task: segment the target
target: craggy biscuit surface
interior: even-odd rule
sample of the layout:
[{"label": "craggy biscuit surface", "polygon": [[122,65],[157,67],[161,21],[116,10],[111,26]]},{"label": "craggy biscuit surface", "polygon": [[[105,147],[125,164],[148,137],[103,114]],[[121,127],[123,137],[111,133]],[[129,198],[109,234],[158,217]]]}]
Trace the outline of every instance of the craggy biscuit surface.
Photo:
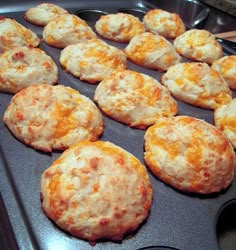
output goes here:
[{"label": "craggy biscuit surface", "polygon": [[119,42],[129,42],[131,38],[135,36],[144,32],[144,27],[141,21],[136,17],[132,15],[125,13],[117,13],[115,14],[110,14],[101,16],[99,20],[95,23],[95,28],[99,35],[110,40],[116,41]]},{"label": "craggy biscuit surface", "polygon": [[215,38],[215,36],[208,31],[204,30],[193,29],[187,31],[181,35],[177,37],[174,41],[174,45],[178,53],[185,57],[196,61],[205,62],[209,64],[223,56],[222,48],[221,46]]},{"label": "craggy biscuit surface", "polygon": [[22,47],[16,47],[7,51],[6,51],[0,55],[0,91],[12,93],[16,93],[22,89],[34,84],[53,84],[57,83],[58,77],[58,71],[57,67],[55,63],[50,56],[49,56],[42,50],[38,48]]},{"label": "craggy biscuit surface", "polygon": [[148,32],[146,32],[132,38],[129,43],[125,49],[126,54],[128,59],[136,64],[140,65],[147,68],[163,71],[167,70],[169,66],[173,65],[180,62],[181,58],[176,51],[172,44],[166,39],[162,36]]},{"label": "craggy biscuit surface", "polygon": [[232,144],[235,149],[236,149],[236,99],[233,99],[231,102],[226,105],[223,105],[219,107],[219,108],[215,110],[214,115],[215,126],[223,132]]},{"label": "craggy biscuit surface", "polygon": [[188,62],[184,63],[180,63],[169,68],[166,73],[163,74],[161,78],[161,83],[169,89],[173,96],[182,101],[202,108],[209,109],[214,109],[218,107],[223,104],[226,104],[230,102],[232,98],[232,94],[227,83],[223,79],[218,72],[212,69],[209,65],[205,63],[193,62]]},{"label": "craggy biscuit surface", "polygon": [[96,38],[96,34],[93,31],[84,20],[80,19],[78,16],[70,14],[64,14],[62,15],[61,15],[57,18],[51,21],[44,27],[43,34],[43,38],[46,43],[51,46],[60,48],[64,48],[69,45],[74,44],[78,42],[88,40],[92,38]]},{"label": "craggy biscuit surface", "polygon": [[163,116],[167,117],[175,115],[178,111],[177,103],[171,96],[168,90],[156,80],[150,76],[129,70],[118,70],[115,71],[100,83],[96,89],[94,99],[105,114],[116,120],[136,128],[144,129],[148,126],[153,124],[159,117]]},{"label": "craggy biscuit surface", "polygon": [[49,152],[55,149],[62,150],[67,148],[72,144],[82,140],[97,140],[103,131],[103,123],[101,114],[95,104],[88,98],[82,95],[77,91],[71,88],[60,85],[55,86],[44,84],[40,85],[33,85],[18,92],[12,99],[4,115],[4,122],[13,134],[17,138],[24,143],[36,149]]},{"label": "craggy biscuit surface", "polygon": [[74,145],[67,150],[47,169],[43,173],[41,179],[42,208],[46,215],[56,223],[61,228],[75,236],[81,238],[91,241],[95,241],[99,239],[122,240],[125,235],[133,231],[147,218],[151,205],[153,192],[146,169],[136,157],[113,143],[100,141],[92,142],[84,141]]},{"label": "craggy biscuit surface", "polygon": [[225,56],[217,60],[212,63],[212,68],[220,73],[224,79],[228,84],[230,88],[236,90],[236,55],[227,55],[229,56]]},{"label": "craggy biscuit surface", "polygon": [[180,35],[184,33],[186,30],[185,26],[182,20],[179,15],[175,13],[171,13],[160,9],[155,9],[148,11],[144,16],[143,20],[144,26],[146,31],[161,35],[167,38],[175,38]]},{"label": "craggy biscuit surface", "polygon": [[233,179],[235,166],[235,154],[233,148],[222,132],[215,127],[203,121],[192,117],[181,116],[169,118],[160,118],[153,126],[149,127],[145,134],[145,151],[144,158],[146,163],[155,175],[163,181],[179,190],[186,192],[200,193],[204,194],[218,192],[228,187]]},{"label": "craggy biscuit surface", "polygon": [[0,53],[2,53],[8,50],[18,46],[26,46],[35,47],[39,46],[40,40],[36,34],[19,23],[14,19],[4,17],[0,17]]},{"label": "craggy biscuit surface", "polygon": [[62,14],[64,14],[68,13],[67,10],[64,9],[54,4],[50,3],[41,3],[35,7],[28,9],[24,15],[25,20],[26,20],[31,23],[40,26],[44,26],[46,25],[55,18],[56,18]]},{"label": "craggy biscuit surface", "polygon": [[77,77],[90,83],[95,83],[102,80],[112,72],[116,69],[125,69],[127,62],[126,56],[124,52],[113,46],[107,44],[101,40],[95,38],[90,40],[67,46],[61,53],[60,62],[65,69],[73,75]]}]

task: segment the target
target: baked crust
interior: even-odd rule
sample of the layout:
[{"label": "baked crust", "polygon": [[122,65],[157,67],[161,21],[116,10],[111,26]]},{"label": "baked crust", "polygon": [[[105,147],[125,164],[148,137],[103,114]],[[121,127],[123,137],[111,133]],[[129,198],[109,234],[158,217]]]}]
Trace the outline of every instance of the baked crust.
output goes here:
[{"label": "baked crust", "polygon": [[101,16],[100,19],[96,22],[95,27],[97,33],[103,37],[113,41],[122,42],[129,42],[131,38],[135,36],[144,32],[145,30],[143,25],[141,21],[136,17],[132,15],[125,13],[118,13],[114,14],[110,14]]},{"label": "baked crust", "polygon": [[182,101],[190,104],[196,106],[207,109],[214,109],[218,107],[223,104],[226,104],[230,102],[232,98],[232,94],[227,83],[223,79],[218,72],[212,69],[209,65],[205,63],[195,62],[185,62],[169,67],[166,73],[163,74],[161,78],[161,83],[167,87],[170,91],[173,96]]},{"label": "baked crust", "polygon": [[15,47],[22,46],[38,47],[39,43],[40,45],[40,40],[35,33],[25,27],[19,23],[14,19],[8,18],[1,16],[0,17],[0,53],[2,53],[6,51]]},{"label": "baked crust", "polygon": [[214,61],[222,57],[223,55],[222,47],[221,46],[215,38],[215,36],[208,31],[206,30],[191,29],[176,38],[173,43],[178,53],[183,56],[189,59],[196,61],[205,62],[209,64],[210,64]]},{"label": "baked crust", "polygon": [[125,69],[127,65],[127,61],[125,53],[117,48],[113,46],[109,45],[103,41],[95,38],[90,40],[67,46],[61,53],[60,58],[60,62],[63,67],[69,72],[76,77],[80,78],[80,80],[84,80],[90,83],[95,83],[101,81],[116,69]]},{"label": "baked crust", "polygon": [[146,163],[155,175],[163,181],[179,190],[186,192],[201,193],[205,194],[217,192],[228,187],[233,179],[235,167],[235,154],[231,145],[222,132],[215,127],[201,120],[192,117],[184,116],[178,116],[169,118],[160,118],[153,126],[149,127],[144,136],[145,143],[144,145],[145,149],[144,158]]},{"label": "baked crust", "polygon": [[32,85],[37,84],[56,84],[58,79],[58,69],[55,63],[50,56],[47,55],[44,51],[39,48],[25,47],[16,47],[7,51],[6,51],[0,55],[0,91],[12,93],[16,93],[25,88]]},{"label": "baked crust", "polygon": [[150,76],[129,70],[116,70],[99,84],[95,92],[94,99],[105,114],[118,121],[126,124],[132,127],[135,127],[140,129],[144,129],[148,126],[152,125],[159,117],[163,116],[167,117],[175,115],[178,111],[177,103],[171,96],[168,90],[156,80]]},{"label": "baked crust", "polygon": [[43,173],[41,179],[42,208],[46,215],[56,223],[61,228],[67,231],[74,236],[91,241],[95,241],[99,239],[118,240],[122,240],[125,235],[137,229],[142,222],[147,218],[151,206],[153,193],[151,185],[146,169],[137,158],[128,152],[112,143],[101,141],[92,142],[84,141],[74,145],[67,150],[47,169]]},{"label": "baked crust", "polygon": [[171,38],[173,39],[182,34],[186,31],[185,25],[179,15],[175,13],[171,13],[160,9],[152,9],[147,12],[144,16],[143,21],[144,26],[146,31],[156,34],[161,35],[167,38]]},{"label": "baked crust", "polygon": [[64,14],[62,15],[61,15],[57,18],[51,21],[44,27],[43,32],[43,38],[46,43],[51,46],[59,48],[64,48],[69,45],[74,44],[78,42],[88,40],[92,38],[96,38],[96,34],[93,31],[84,20],[80,19],[78,16],[70,14]]},{"label": "baked crust", "polygon": [[36,25],[40,26],[44,26],[48,24],[48,23],[62,14],[64,14],[68,13],[68,11],[61,7],[51,3],[40,3],[40,4],[27,10],[24,15],[24,19],[29,22]]},{"label": "baked crust", "polygon": [[170,66],[180,62],[181,58],[176,51],[172,44],[166,39],[162,36],[148,32],[146,32],[132,38],[127,46],[124,50],[126,54],[128,59],[134,63],[140,65],[144,67],[161,71],[166,71],[168,68]]},{"label": "baked crust", "polygon": [[47,152],[51,152],[53,150],[63,150],[75,143],[82,140],[97,140],[103,131],[103,123],[102,116],[94,103],[89,98],[82,95],[77,91],[71,88],[60,85],[53,86],[45,84],[33,85],[18,92],[12,99],[4,114],[4,122],[16,138],[33,148]]}]

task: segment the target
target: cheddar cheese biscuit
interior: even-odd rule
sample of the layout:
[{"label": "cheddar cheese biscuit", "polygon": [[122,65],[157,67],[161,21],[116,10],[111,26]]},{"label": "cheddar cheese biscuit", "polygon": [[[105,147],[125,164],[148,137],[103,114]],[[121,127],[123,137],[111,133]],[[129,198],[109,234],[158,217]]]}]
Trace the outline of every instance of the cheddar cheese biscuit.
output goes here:
[{"label": "cheddar cheese biscuit", "polygon": [[147,12],[144,16],[143,21],[144,26],[146,31],[161,35],[167,38],[175,38],[180,35],[184,33],[186,30],[185,26],[182,20],[178,14],[165,11],[161,9],[152,9]]},{"label": "cheddar cheese biscuit", "polygon": [[218,72],[212,69],[209,65],[205,63],[193,62],[186,62],[184,63],[180,63],[169,68],[166,73],[163,74],[161,78],[161,83],[169,89],[173,96],[182,101],[190,104],[196,106],[207,109],[214,109],[218,107],[223,104],[226,104],[230,102],[232,98],[232,94],[227,83],[223,79]]},{"label": "cheddar cheese biscuit", "polygon": [[36,34],[19,23],[14,19],[4,17],[0,17],[0,53],[2,53],[6,51],[15,47],[21,46],[25,46],[36,47],[39,45],[40,41]]},{"label": "cheddar cheese biscuit", "polygon": [[169,66],[173,65],[180,62],[181,58],[176,51],[172,44],[166,39],[162,36],[148,32],[146,32],[132,38],[129,43],[125,49],[126,54],[128,59],[136,64],[140,65],[147,68],[154,69],[161,71],[167,70]]},{"label": "cheddar cheese biscuit", "polygon": [[177,37],[174,41],[174,45],[178,53],[183,56],[189,59],[202,62],[205,62],[209,64],[223,56],[222,48],[221,46],[215,38],[215,36],[208,31],[204,30],[193,29],[187,31],[181,35]]},{"label": "cheddar cheese biscuit", "polygon": [[58,6],[52,3],[41,3],[34,7],[33,7],[27,10],[24,15],[25,20],[26,20],[31,23],[40,26],[44,26],[48,24],[48,23],[62,14],[64,14],[69,13],[65,9]]},{"label": "cheddar cheese biscuit", "polygon": [[18,92],[12,99],[5,112],[3,120],[14,136],[24,143],[36,149],[51,153],[52,150],[62,150],[68,148],[70,145],[82,140],[97,140],[103,131],[103,122],[102,117],[97,107],[91,100],[72,88],[61,85],[53,86],[45,84],[40,85],[33,85]]},{"label": "cheddar cheese biscuit", "polygon": [[225,56],[219,59],[214,61],[212,64],[212,68],[220,73],[221,75],[228,84],[230,88],[236,90],[236,55],[227,55],[229,56]]},{"label": "cheddar cheese biscuit", "polygon": [[74,44],[78,42],[88,40],[92,38],[96,38],[96,34],[93,31],[84,20],[80,19],[78,16],[70,14],[64,14],[62,15],[61,15],[57,18],[51,21],[44,27],[43,32],[43,38],[46,43],[51,46],[60,48],[64,48],[69,45]]},{"label": "cheddar cheese biscuit", "polygon": [[144,157],[145,161],[155,175],[163,181],[181,191],[206,194],[211,193],[218,192],[228,187],[233,180],[235,165],[235,154],[231,145],[222,132],[212,125],[196,118],[184,116],[179,116],[168,118],[160,118],[153,126],[149,127],[145,134],[144,141],[145,152]]},{"label": "cheddar cheese biscuit", "polygon": [[35,84],[53,84],[57,83],[58,77],[58,71],[57,67],[55,63],[50,56],[49,56],[42,50],[38,48],[22,47],[16,47],[7,51],[6,51],[0,55],[0,91],[12,93],[16,93],[22,89]]},{"label": "cheddar cheese biscuit", "polygon": [[67,46],[61,53],[60,58],[60,62],[64,68],[74,76],[86,81],[90,83],[95,83],[101,81],[113,71],[116,69],[125,69],[127,60],[124,52],[113,46],[107,44],[101,40],[96,38],[74,44]]},{"label": "cheddar cheese biscuit", "polygon": [[94,142],[82,141],[72,146],[67,150],[47,169],[42,173],[41,182],[42,208],[46,215],[55,222],[58,226],[76,237],[88,240],[93,242],[100,239],[117,240],[122,240],[126,234],[136,230],[141,223],[147,218],[151,206],[153,193],[151,185],[146,169],[136,157],[113,143],[101,141]]},{"label": "cheddar cheese biscuit", "polygon": [[117,13],[115,14],[110,14],[101,16],[99,20],[95,23],[95,28],[99,35],[110,40],[116,41],[119,42],[129,42],[131,38],[135,36],[144,32],[144,27],[141,21],[136,17],[130,14],[124,13]]},{"label": "cheddar cheese biscuit", "polygon": [[168,90],[156,80],[150,76],[129,70],[119,70],[115,71],[101,82],[99,84],[95,92],[94,99],[105,114],[120,122],[140,129],[144,129],[148,126],[153,124],[158,118],[163,116],[167,117],[175,115],[178,111],[177,103],[171,96]]},{"label": "cheddar cheese biscuit", "polygon": [[236,149],[236,99],[233,99],[231,102],[226,105],[223,105],[219,107],[219,108],[215,110],[214,115],[215,126],[223,132],[232,144],[235,149]]}]

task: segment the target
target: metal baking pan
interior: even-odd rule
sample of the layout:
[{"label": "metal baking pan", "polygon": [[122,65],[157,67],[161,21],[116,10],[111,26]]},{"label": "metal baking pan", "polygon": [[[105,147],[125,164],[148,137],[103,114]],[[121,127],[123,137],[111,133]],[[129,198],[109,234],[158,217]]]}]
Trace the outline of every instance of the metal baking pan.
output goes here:
[{"label": "metal baking pan", "polygon": [[[63,250],[98,249],[111,250],[122,249],[126,250],[147,249],[211,250],[220,249],[233,249],[234,240],[236,224],[233,213],[236,208],[236,178],[228,189],[223,192],[211,195],[193,195],[180,192],[160,181],[149,170],[149,175],[154,191],[154,198],[150,214],[146,222],[132,236],[125,239],[120,243],[107,241],[98,243],[94,246],[90,246],[88,242],[76,238],[61,230],[45,216],[40,207],[40,180],[41,174],[61,153],[55,152],[48,154],[39,152],[23,144],[13,137],[2,121],[3,114],[11,99],[12,94],[0,93],[0,189],[1,193],[0,206],[1,210],[0,221],[0,249],[32,249]],[[194,1],[175,0],[161,1],[122,0],[118,1],[103,0],[99,1],[93,0],[71,0],[65,1],[55,0],[54,3],[68,9],[70,13],[75,13],[82,16],[92,27],[101,12],[114,13],[120,11],[127,11],[140,17],[148,10],[152,8],[161,8],[171,12],[178,12],[186,24],[190,23],[205,5]],[[143,136],[145,131],[134,129],[103,116],[106,124],[101,140],[109,140],[127,150],[143,161]],[[27,23],[23,18],[23,14],[29,7],[36,6],[40,1],[0,0],[0,15],[13,18],[42,37],[42,28]],[[96,86],[80,81],[62,69],[58,61],[61,50],[49,46],[42,41],[40,47],[48,53],[57,63],[59,70],[59,83],[73,87],[92,99]],[[236,27],[236,19],[232,16],[226,14],[215,9],[211,9],[210,17],[201,24],[203,28],[215,33],[231,30]],[[179,114],[192,116],[203,119],[211,123],[213,122],[213,111],[201,109],[178,101]],[[128,62],[128,68],[152,76],[160,81],[161,73],[143,68]],[[124,48],[127,44],[106,41],[120,48]]]}]

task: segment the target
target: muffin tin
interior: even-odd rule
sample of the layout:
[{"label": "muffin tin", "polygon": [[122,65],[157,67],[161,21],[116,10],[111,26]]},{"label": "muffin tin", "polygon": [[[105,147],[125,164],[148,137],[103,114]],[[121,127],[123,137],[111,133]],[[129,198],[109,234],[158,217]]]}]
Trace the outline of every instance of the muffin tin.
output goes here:
[{"label": "muffin tin", "polygon": [[[3,209],[1,222],[4,218],[4,230],[0,233],[6,233],[0,238],[7,239],[0,244],[1,249],[18,249],[74,249],[113,250],[117,249],[134,250],[140,249],[159,250],[171,249],[184,250],[212,250],[220,248],[230,250],[235,246],[236,224],[234,213],[236,206],[236,177],[228,189],[222,192],[210,195],[202,195],[182,193],[160,181],[148,170],[154,193],[153,202],[149,216],[139,229],[121,242],[101,241],[94,246],[90,246],[88,242],[76,238],[61,230],[45,216],[40,207],[40,180],[41,174],[62,152],[43,153],[26,146],[17,140],[4,125],[2,121],[3,114],[13,95],[5,93],[0,93],[0,115],[1,119],[0,126],[0,183],[1,195],[3,200],[1,209]],[[187,25],[205,5],[194,1],[141,1],[137,0],[127,1],[109,1],[105,0],[97,1],[93,0],[79,1],[69,0],[68,3],[59,0],[54,3],[68,9],[70,13],[75,14],[87,21],[92,28],[100,16],[107,13],[125,12],[136,16],[141,19],[147,10],[154,8],[161,8],[165,10],[179,13]],[[143,138],[145,131],[131,128],[109,118],[104,115],[105,129],[101,139],[110,141],[122,147],[133,154],[143,162]],[[73,88],[92,99],[97,85],[93,85],[83,82],[64,71],[59,63],[60,49],[51,47],[41,41],[40,47],[54,59],[59,68],[59,83]],[[43,28],[27,23],[23,18],[24,11],[32,6],[36,6],[39,2],[33,1],[23,3],[24,9],[20,9],[19,1],[15,1],[14,9],[11,1],[7,9],[7,1],[2,1],[0,5],[5,12],[1,15],[14,18],[26,27],[37,33],[41,38]],[[213,124],[213,111],[201,109],[178,101],[179,115],[188,115],[203,119]],[[151,76],[160,81],[161,73],[153,70],[146,69],[128,61],[128,68]],[[236,19],[213,9],[212,14],[216,18],[221,15],[223,20],[230,20],[229,25],[236,26]],[[103,39],[110,44],[122,49],[128,44],[113,42]],[[211,20],[202,25],[209,28]],[[229,54],[226,48],[224,54]],[[236,91],[232,93],[236,98]],[[190,5],[192,9],[190,16]]]}]

